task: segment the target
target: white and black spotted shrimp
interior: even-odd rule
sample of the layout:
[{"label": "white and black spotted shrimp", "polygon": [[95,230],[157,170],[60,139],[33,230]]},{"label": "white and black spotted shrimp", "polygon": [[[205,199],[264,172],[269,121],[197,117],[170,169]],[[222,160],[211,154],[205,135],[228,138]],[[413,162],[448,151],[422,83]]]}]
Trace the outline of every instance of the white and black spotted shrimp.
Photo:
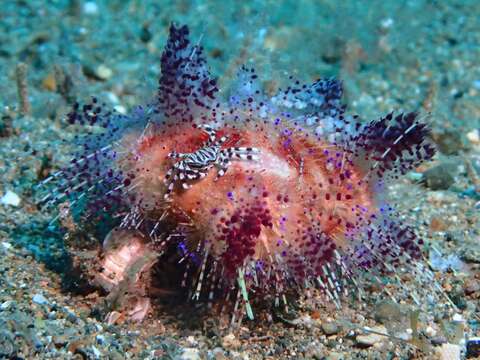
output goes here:
[{"label": "white and black spotted shrimp", "polygon": [[203,147],[192,153],[182,153],[172,152],[168,154],[168,158],[182,159],[175,164],[167,172],[164,179],[167,189],[164,198],[168,199],[177,182],[180,181],[183,189],[188,189],[192,186],[187,182],[200,179],[205,177],[210,169],[215,165],[218,169],[218,173],[214,181],[216,181],[225,174],[228,168],[231,164],[231,160],[237,159],[244,160],[258,160],[259,149],[252,147],[233,147],[222,149],[222,145],[228,140],[228,136],[223,136],[217,140],[216,131],[208,125],[204,125],[200,128],[207,133],[209,137]]}]

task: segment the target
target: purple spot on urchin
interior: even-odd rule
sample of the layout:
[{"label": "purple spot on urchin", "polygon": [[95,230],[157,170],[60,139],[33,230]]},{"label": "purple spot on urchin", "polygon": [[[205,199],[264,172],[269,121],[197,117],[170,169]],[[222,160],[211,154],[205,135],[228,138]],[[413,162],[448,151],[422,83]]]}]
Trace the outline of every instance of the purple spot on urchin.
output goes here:
[{"label": "purple spot on urchin", "polygon": [[285,148],[289,148],[292,142],[292,140],[293,139],[290,138],[286,139],[283,143],[283,147]]},{"label": "purple spot on urchin", "polygon": [[183,255],[187,254],[187,249],[185,244],[183,241],[178,243],[178,247],[182,252]]},{"label": "purple spot on urchin", "polygon": [[264,267],[264,262],[260,260],[256,262],[255,265],[256,270],[262,271]]}]

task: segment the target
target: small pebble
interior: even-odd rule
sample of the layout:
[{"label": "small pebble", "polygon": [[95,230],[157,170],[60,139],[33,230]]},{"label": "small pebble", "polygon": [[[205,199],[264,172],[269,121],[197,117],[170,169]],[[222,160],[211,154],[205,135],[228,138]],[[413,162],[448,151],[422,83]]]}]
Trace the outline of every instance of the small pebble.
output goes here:
[{"label": "small pebble", "polygon": [[126,108],[122,105],[116,105],[115,107],[114,105],[114,110],[123,115],[125,115],[127,112]]},{"label": "small pebble", "polygon": [[106,80],[112,77],[113,73],[113,72],[110,68],[103,64],[100,64],[95,70],[95,75],[101,80]]},{"label": "small pebble", "polygon": [[5,250],[10,250],[13,246],[8,242],[2,242],[2,245]]},{"label": "small pebble", "polygon": [[15,305],[15,301],[13,300],[8,300],[4,302],[0,305],[0,310],[5,311],[10,309]]},{"label": "small pebble", "polygon": [[465,322],[465,320],[461,314],[457,313],[455,313],[452,318],[453,321],[460,322]]},{"label": "small pebble", "polygon": [[106,343],[106,340],[104,335],[102,335],[100,334],[96,336],[96,339],[97,343],[101,345]]},{"label": "small pebble", "polygon": [[334,322],[323,322],[321,326],[324,333],[328,336],[330,336],[338,333],[339,332],[339,328],[337,324]]},{"label": "small pebble", "polygon": [[184,348],[181,355],[179,356],[179,360],[200,360],[201,358],[199,352],[199,350],[195,348]]},{"label": "small pebble", "polygon": [[52,311],[48,313],[48,319],[51,320],[56,320],[57,316],[56,315],[56,311]]},{"label": "small pebble", "polygon": [[33,302],[40,305],[45,305],[49,304],[49,301],[41,294],[35,294],[32,299]]},{"label": "small pebble", "polygon": [[189,345],[193,347],[197,346],[198,345],[198,341],[196,340],[194,336],[188,336],[186,339],[186,340],[188,344]]},{"label": "small pebble", "polygon": [[118,95],[113,92],[107,92],[106,95],[109,101],[113,103],[111,104],[118,105],[120,103],[120,99],[119,99]]},{"label": "small pebble", "polygon": [[480,143],[480,132],[478,129],[474,129],[466,134],[467,139],[471,142],[475,144],[476,144]]},{"label": "small pebble", "polygon": [[391,28],[394,24],[394,20],[391,18],[386,18],[381,21],[381,27],[385,29]]},{"label": "small pebble", "polygon": [[52,340],[55,345],[58,346],[65,346],[69,341],[68,337],[64,335],[60,335],[58,336],[53,336]]},{"label": "small pebble", "polygon": [[412,171],[407,174],[407,177],[413,182],[418,182],[422,180],[423,179],[423,175],[422,173],[414,172]]},{"label": "small pebble", "polygon": [[20,205],[21,199],[18,195],[10,190],[8,190],[3,196],[0,200],[0,204],[1,203],[4,205],[15,206],[15,207]]},{"label": "small pebble", "polygon": [[43,88],[49,91],[55,92],[57,89],[57,85],[56,81],[55,76],[53,73],[49,73],[42,81],[42,84]]},{"label": "small pebble", "polygon": [[384,335],[377,334],[378,331],[378,333],[386,334],[387,332],[386,328],[383,326],[375,326],[377,327],[373,327],[369,330],[376,332],[376,333],[369,333],[365,335],[359,335],[356,337],[356,341],[358,345],[365,347],[369,347],[381,342],[382,341],[386,338]]},{"label": "small pebble", "polygon": [[99,10],[98,6],[95,2],[91,1],[87,1],[89,2],[85,2],[83,6],[83,12],[88,15],[95,15],[97,14]]},{"label": "small pebble", "polygon": [[437,346],[447,343],[447,339],[443,336],[436,336],[431,339],[431,341],[432,345]]},{"label": "small pebble", "polygon": [[433,190],[445,190],[449,188],[455,181],[454,177],[457,171],[457,167],[455,163],[451,162],[443,162],[429,169],[423,173],[423,181],[427,187]]},{"label": "small pebble", "polygon": [[76,323],[77,322],[77,318],[75,314],[71,312],[68,312],[67,317],[66,315],[66,320],[72,323]]},{"label": "small pebble", "polygon": [[426,335],[431,338],[435,337],[437,333],[431,326],[427,326],[425,330],[425,335]]}]

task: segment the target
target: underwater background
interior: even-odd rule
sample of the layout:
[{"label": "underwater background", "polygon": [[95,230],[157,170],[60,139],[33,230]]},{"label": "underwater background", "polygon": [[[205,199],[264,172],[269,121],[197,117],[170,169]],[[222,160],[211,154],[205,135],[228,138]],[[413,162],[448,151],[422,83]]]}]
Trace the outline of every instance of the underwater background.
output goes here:
[{"label": "underwater background", "polygon": [[[0,8],[0,358],[217,359],[308,359],[479,358],[480,273],[480,3],[476,1],[239,1],[5,1]],[[100,242],[109,229],[102,229],[102,224],[90,224],[79,231],[73,224],[53,222],[59,210],[37,205],[43,190],[37,185],[70,160],[75,134],[64,120],[74,102],[94,95],[123,115],[136,105],[150,102],[157,90],[162,53],[171,23],[189,25],[191,41],[202,45],[212,73],[227,96],[235,90],[237,70],[244,64],[254,66],[268,95],[287,85],[289,75],[308,83],[320,78],[336,77],[342,81],[347,113],[360,115],[370,121],[390,112],[418,111],[431,130],[431,138],[438,152],[434,159],[391,185],[389,201],[426,241],[425,257],[438,282],[457,309],[448,319],[434,312],[417,320],[420,336],[413,328],[412,311],[388,302],[361,301],[340,311],[305,300],[288,314],[266,313],[253,322],[245,321],[237,331],[219,328],[209,316],[197,317],[195,306],[168,304],[141,324],[128,321],[120,311],[105,320],[94,306],[100,295],[89,290],[76,273],[68,247],[73,242]],[[394,323],[399,333],[416,335],[401,337],[384,336]]]}]

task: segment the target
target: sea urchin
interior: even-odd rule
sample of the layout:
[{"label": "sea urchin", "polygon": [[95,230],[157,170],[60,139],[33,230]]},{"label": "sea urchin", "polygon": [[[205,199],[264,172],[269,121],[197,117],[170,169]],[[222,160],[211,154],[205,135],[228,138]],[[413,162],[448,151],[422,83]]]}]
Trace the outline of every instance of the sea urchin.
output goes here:
[{"label": "sea urchin", "polygon": [[393,214],[393,209],[383,202],[384,184],[433,157],[435,151],[426,141],[428,130],[415,113],[389,115],[367,123],[345,113],[345,108],[341,103],[342,85],[334,79],[320,80],[304,85],[297,81],[271,98],[262,91],[255,70],[246,67],[240,68],[237,89],[228,100],[220,99],[216,80],[211,77],[201,47],[190,44],[188,28],[171,25],[168,42],[161,58],[161,75],[157,96],[151,103],[136,108],[127,116],[108,111],[95,98],[87,105],[75,104],[67,120],[74,125],[87,125],[90,131],[78,138],[80,149],[68,166],[45,181],[56,180],[56,191],[42,200],[50,204],[69,201],[70,208],[81,211],[83,221],[119,220],[105,242],[96,263],[94,281],[109,291],[128,280],[130,286],[140,288],[135,307],[151,295],[156,265],[166,262],[175,263],[182,269],[181,283],[189,292],[190,298],[212,301],[232,295],[236,307],[242,305],[249,317],[253,317],[249,299],[256,293],[264,298],[281,299],[286,292],[299,292],[312,285],[318,288],[337,304],[350,283],[358,286],[358,278],[362,273],[383,274],[398,265],[412,262],[419,258],[421,241],[409,227],[402,224]]}]

